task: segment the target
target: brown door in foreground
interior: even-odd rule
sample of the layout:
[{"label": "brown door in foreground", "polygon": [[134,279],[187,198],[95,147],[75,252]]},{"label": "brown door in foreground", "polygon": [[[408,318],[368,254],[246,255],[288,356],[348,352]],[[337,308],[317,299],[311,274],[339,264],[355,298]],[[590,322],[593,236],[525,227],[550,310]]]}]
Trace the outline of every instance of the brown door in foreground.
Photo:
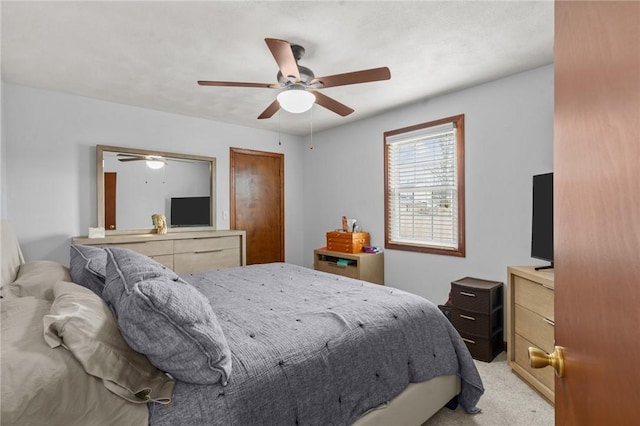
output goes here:
[{"label": "brown door in foreground", "polygon": [[105,230],[116,230],[116,203],[117,173],[113,172],[104,172],[104,193],[105,201],[104,206],[105,210],[104,214],[105,220]]},{"label": "brown door in foreground", "polygon": [[640,48],[640,2],[574,2],[556,1],[555,6],[555,95],[554,150],[555,326],[556,345],[565,348],[565,377],[555,380],[556,425],[638,425],[638,391],[640,387]]},{"label": "brown door in foreground", "polygon": [[284,155],[277,153],[231,148],[230,155],[230,229],[245,230],[247,235],[247,245],[246,250],[247,264],[254,264],[284,261]]}]

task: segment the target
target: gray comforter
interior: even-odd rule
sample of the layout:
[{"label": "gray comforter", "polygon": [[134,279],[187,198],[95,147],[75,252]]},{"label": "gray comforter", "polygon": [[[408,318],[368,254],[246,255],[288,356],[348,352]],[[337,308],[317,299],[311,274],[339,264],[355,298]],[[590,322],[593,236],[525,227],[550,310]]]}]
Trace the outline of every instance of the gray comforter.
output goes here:
[{"label": "gray comforter", "polygon": [[483,392],[482,383],[469,352],[456,331],[435,305],[423,298],[399,290],[282,263],[275,263],[226,269],[183,276],[185,280],[200,290],[210,301],[229,343],[232,354],[232,371],[227,385],[198,385],[176,382],[172,406],[168,408],[153,404],[149,409],[151,425],[349,425],[368,410],[392,399],[410,383],[428,380],[439,375],[456,374],[463,379],[458,403],[468,412],[476,411],[476,404]]}]

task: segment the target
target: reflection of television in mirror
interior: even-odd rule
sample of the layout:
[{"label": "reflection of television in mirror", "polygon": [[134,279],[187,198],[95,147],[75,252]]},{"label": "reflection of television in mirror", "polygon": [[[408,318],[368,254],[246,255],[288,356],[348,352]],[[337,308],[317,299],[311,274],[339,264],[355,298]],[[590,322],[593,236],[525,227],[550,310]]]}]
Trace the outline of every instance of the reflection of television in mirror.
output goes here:
[{"label": "reflection of television in mirror", "polygon": [[171,197],[171,210],[170,223],[171,227],[204,226],[210,226],[210,197]]},{"label": "reflection of television in mirror", "polygon": [[554,260],[553,227],[553,173],[547,173],[533,176],[533,193],[532,224],[531,249],[531,257],[550,262],[552,263],[548,266],[536,267],[535,270],[544,269],[552,269]]}]

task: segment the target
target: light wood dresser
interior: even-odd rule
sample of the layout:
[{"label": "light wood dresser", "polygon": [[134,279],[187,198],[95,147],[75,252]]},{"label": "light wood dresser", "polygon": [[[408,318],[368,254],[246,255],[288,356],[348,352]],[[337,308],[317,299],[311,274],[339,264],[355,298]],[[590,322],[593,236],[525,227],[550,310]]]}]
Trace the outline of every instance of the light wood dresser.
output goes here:
[{"label": "light wood dresser", "polygon": [[535,369],[529,366],[528,347],[537,347],[550,354],[554,349],[554,279],[553,270],[544,270],[536,271],[533,266],[519,266],[517,267],[508,267],[507,306],[507,359],[512,370],[553,404],[554,400],[554,370],[550,368]]},{"label": "light wood dresser", "polygon": [[120,247],[129,249],[148,256],[179,274],[185,274],[220,268],[246,265],[246,232],[238,230],[218,230],[214,231],[204,231],[170,232],[166,234],[134,234],[112,235],[102,238],[93,238],[79,237],[73,238],[73,244],[78,244],[105,247]]}]

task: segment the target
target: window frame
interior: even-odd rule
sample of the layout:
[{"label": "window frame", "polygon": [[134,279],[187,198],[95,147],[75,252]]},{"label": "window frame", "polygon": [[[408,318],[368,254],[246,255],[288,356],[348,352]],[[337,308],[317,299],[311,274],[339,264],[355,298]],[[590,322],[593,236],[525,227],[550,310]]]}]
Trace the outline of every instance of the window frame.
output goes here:
[{"label": "window frame", "polygon": [[[385,248],[390,249],[460,257],[466,257],[465,236],[465,173],[464,150],[464,114],[460,114],[441,119],[384,132],[383,144],[384,150],[384,174],[385,234]],[[400,242],[391,240],[390,205],[389,160],[389,149],[388,138],[402,134],[447,124],[451,122],[456,129],[456,168],[457,208],[457,247],[451,247],[442,245],[411,242]]]}]

